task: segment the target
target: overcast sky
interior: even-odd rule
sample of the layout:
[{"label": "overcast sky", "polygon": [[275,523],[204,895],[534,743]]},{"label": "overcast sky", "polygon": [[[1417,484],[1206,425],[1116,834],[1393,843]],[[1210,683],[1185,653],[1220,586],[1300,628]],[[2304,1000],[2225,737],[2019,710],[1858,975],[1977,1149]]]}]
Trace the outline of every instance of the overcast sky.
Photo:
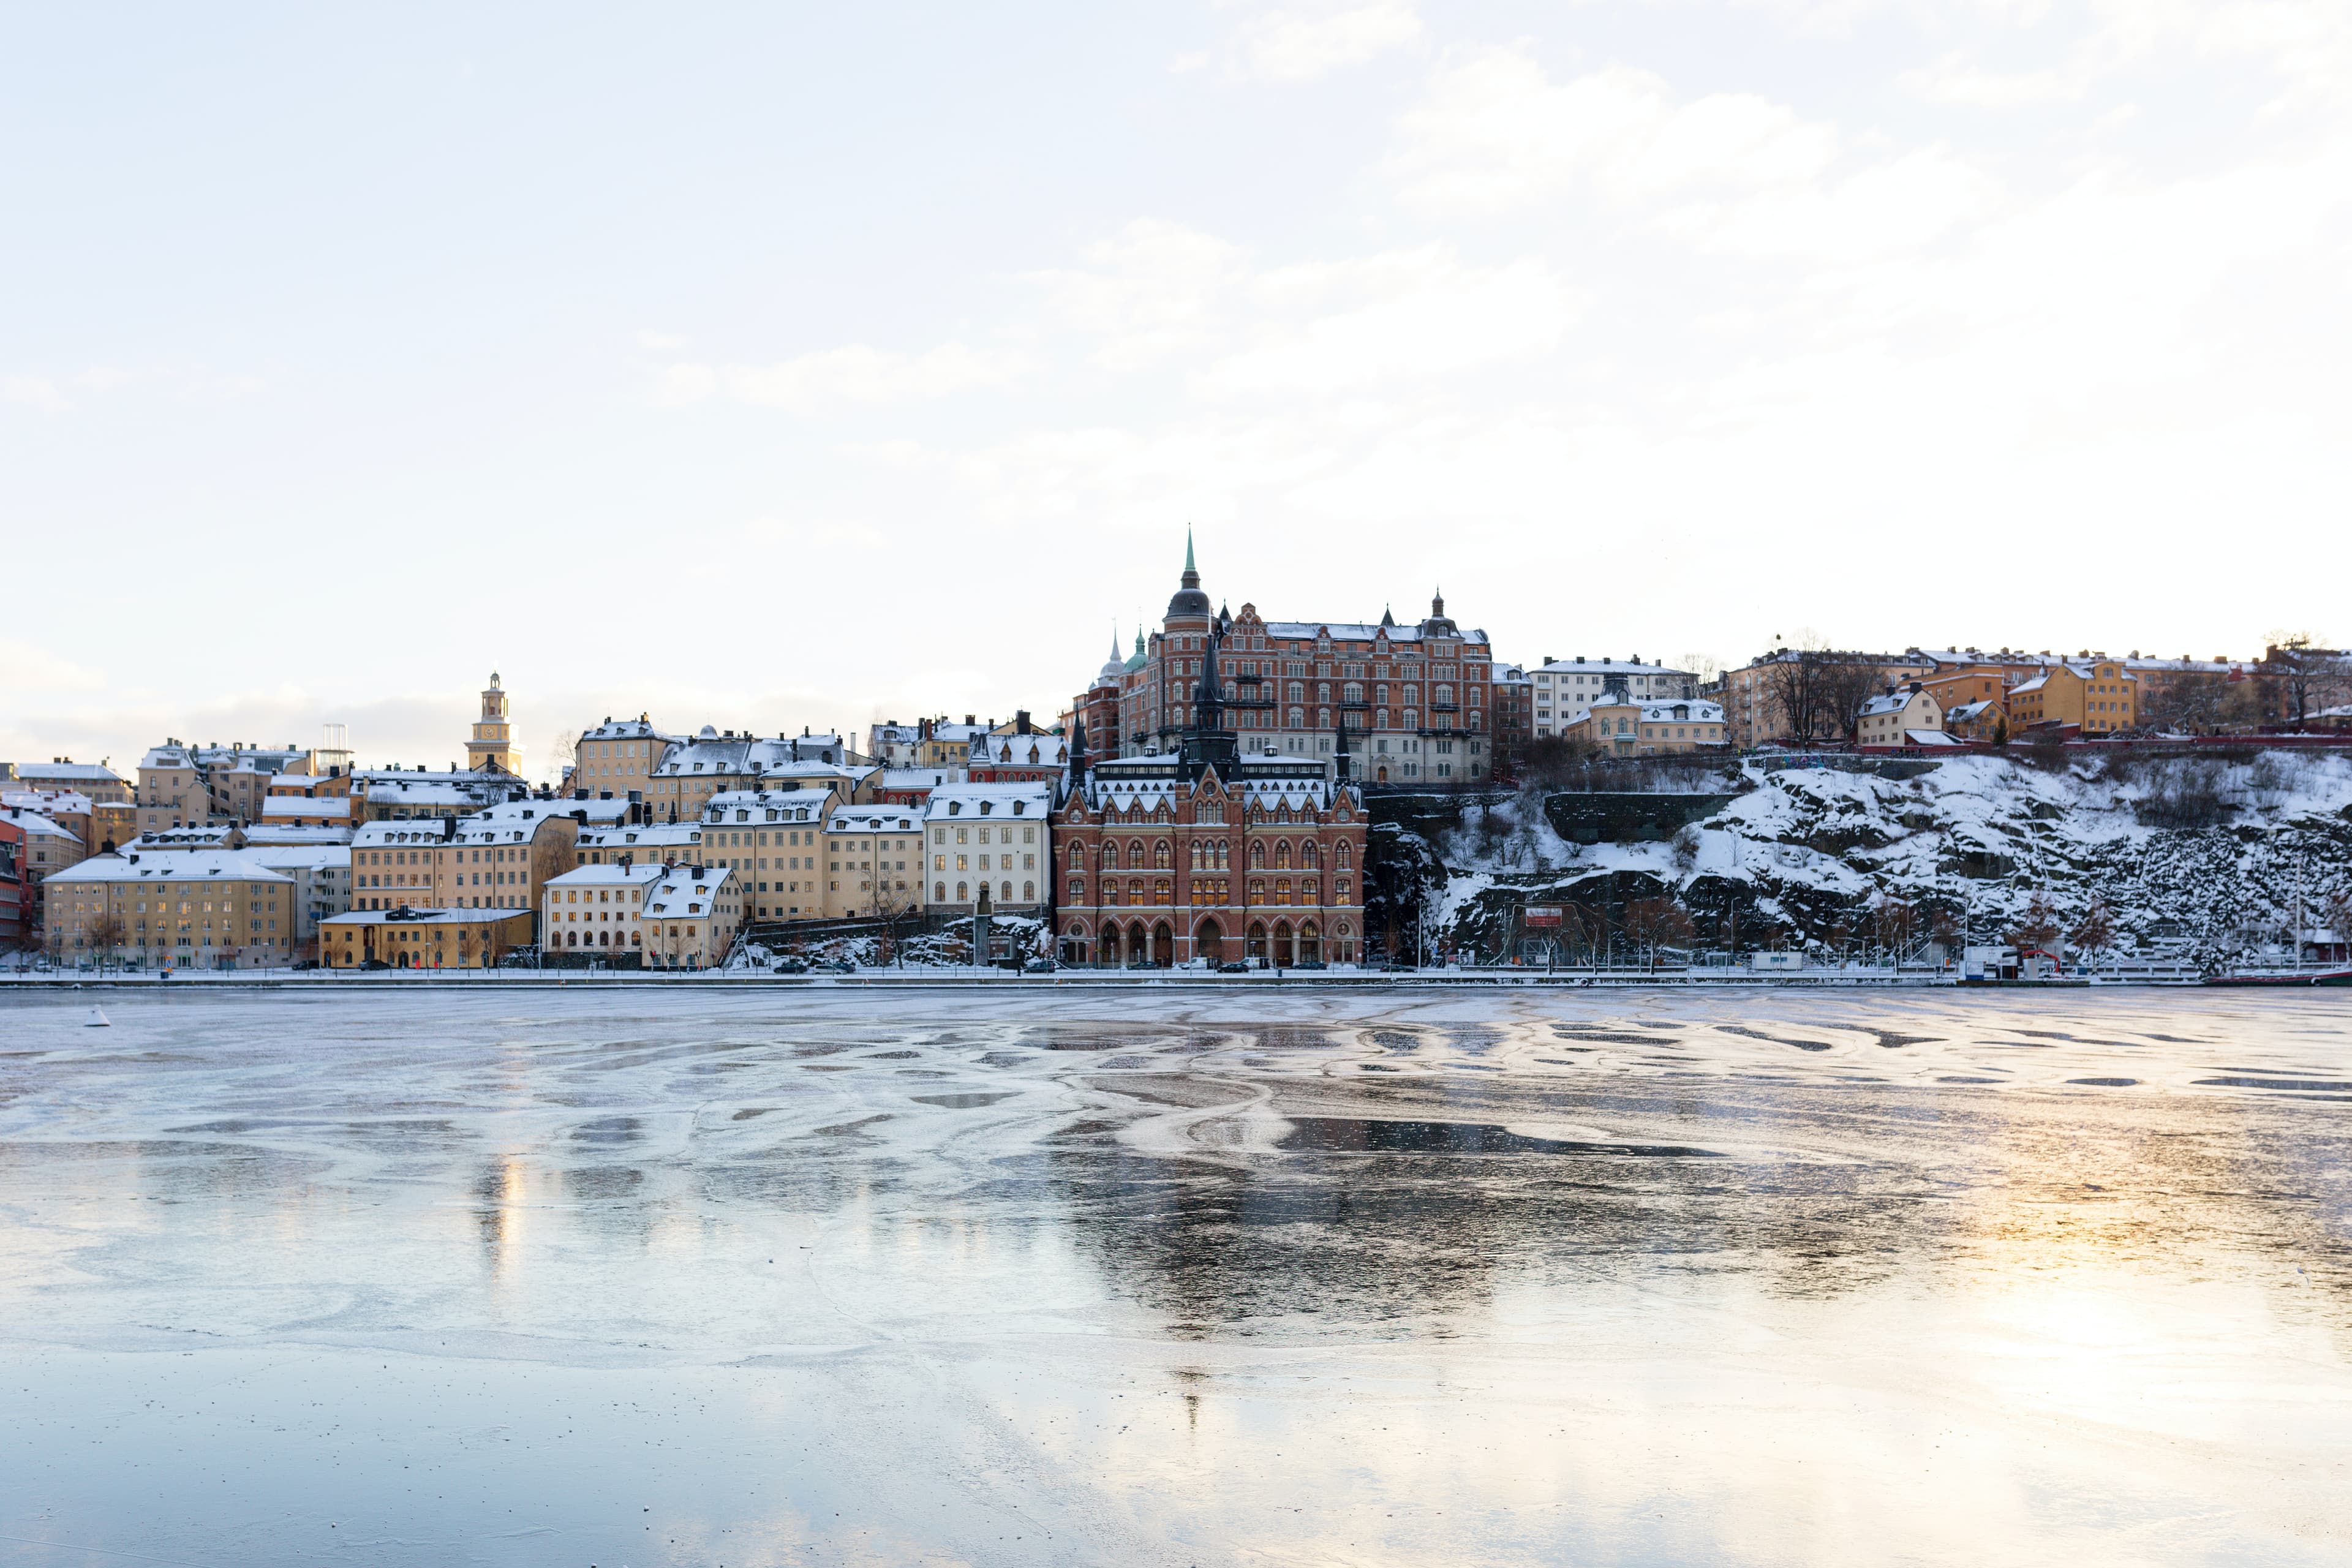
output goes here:
[{"label": "overcast sky", "polygon": [[1417,617],[1434,585],[1504,656],[1748,657],[1803,627],[1844,647],[1947,644],[2247,655],[2277,626],[2352,636],[2344,605],[2352,472],[2352,8],[2336,0],[1778,0],[1518,5],[626,7],[19,7],[0,56],[0,758],[135,759],[156,738],[308,743],[338,719],[365,762],[448,763],[490,669],[503,673],[529,752],[608,714],[774,732],[935,711],[1052,715],[1173,588],[1189,520],[1211,595],[1281,618]]}]

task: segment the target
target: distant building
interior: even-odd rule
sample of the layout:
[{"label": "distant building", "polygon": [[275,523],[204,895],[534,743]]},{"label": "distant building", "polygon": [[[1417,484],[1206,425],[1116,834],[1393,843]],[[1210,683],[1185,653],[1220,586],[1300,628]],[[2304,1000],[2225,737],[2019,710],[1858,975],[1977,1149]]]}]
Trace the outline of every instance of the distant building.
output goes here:
[{"label": "distant building", "polygon": [[96,803],[128,803],[135,798],[135,788],[103,764],[79,763],[62,756],[47,763],[0,764],[0,779],[9,787],[45,792],[75,792]]},{"label": "distant building", "polygon": [[333,968],[354,968],[374,960],[398,969],[494,968],[509,952],[532,942],[532,915],[525,910],[396,908],[385,910],[356,910],[338,915],[321,924],[321,960]]},{"label": "distant building", "polygon": [[244,823],[259,819],[273,780],[281,774],[310,771],[310,752],[295,747],[260,747],[245,744],[195,746],[172,739],[144,753],[136,772],[140,833],[217,823]]},{"label": "distant building", "polygon": [[978,784],[1026,783],[1060,783],[1066,772],[1068,760],[1067,738],[1033,730],[983,734],[971,742],[970,759],[965,771],[968,782]]},{"label": "distant building", "polygon": [[1627,756],[1667,755],[1725,748],[1727,731],[1721,705],[1702,699],[1641,701],[1624,697],[1612,687],[1591,706],[1571,711],[1559,731],[1561,737],[1588,743],[1607,754]]},{"label": "distant building", "polygon": [[1624,660],[1596,658],[1548,659],[1528,674],[1534,701],[1531,721],[1536,739],[1567,734],[1569,725],[1582,723],[1580,715],[1604,700],[1639,705],[1667,699],[1688,700],[1696,697],[1699,678],[1692,672],[1643,662],[1635,655]]},{"label": "distant building", "polygon": [[1042,916],[1051,912],[1052,817],[1057,789],[1054,784],[1034,781],[968,784],[932,790],[924,805],[920,826],[929,843],[917,842],[916,876],[929,879],[928,917],[935,924],[969,916],[976,910],[981,884],[990,885],[996,914]]},{"label": "distant building", "polygon": [[1942,743],[1943,708],[1936,697],[1916,680],[1891,691],[1872,698],[1862,705],[1855,723],[1854,742],[1858,747],[1899,747],[1917,743],[1914,736],[1937,736],[1934,745]]},{"label": "distant building", "polygon": [[643,864],[600,864],[582,866],[549,880],[545,888],[544,948],[548,951],[589,949],[607,957],[638,959],[644,944],[643,919],[649,889],[666,875],[666,868],[655,861]]},{"label": "distant building", "polygon": [[1222,657],[1225,694],[1223,720],[1243,751],[1331,759],[1343,731],[1354,737],[1366,782],[1417,785],[1481,783],[1491,772],[1491,647],[1485,631],[1462,627],[1446,616],[1443,595],[1433,598],[1430,616],[1404,626],[1385,612],[1380,622],[1266,620],[1247,602],[1236,615],[1212,607],[1188,542],[1185,567],[1159,630],[1132,659],[1108,661],[1071,710],[1106,756],[1128,757],[1168,753],[1196,721],[1194,695],[1212,641]]},{"label": "distant building", "polygon": [[683,739],[659,731],[642,712],[637,721],[606,719],[601,725],[583,732],[577,745],[570,784],[599,795],[608,792],[625,800],[635,791],[641,799],[651,800],[652,775]]},{"label": "distant building", "polygon": [[299,889],[293,879],[258,865],[241,853],[186,853],[97,856],[47,880],[44,887],[47,948],[54,962],[68,965],[127,963],[156,967],[237,968],[284,966],[295,954]]},{"label": "distant building", "polygon": [[2086,739],[2136,728],[2139,681],[2120,660],[2096,658],[2079,664],[2062,662],[2048,666],[2041,674],[2009,689],[2005,704],[2013,732],[2044,725],[2078,727]]},{"label": "distant building", "polygon": [[711,797],[698,824],[699,844],[691,862],[736,872],[738,892],[751,919],[822,919],[827,910],[819,871],[830,815],[842,797],[836,787],[732,791]]},{"label": "distant building", "polygon": [[740,885],[731,870],[695,866],[672,868],[648,888],[644,914],[646,963],[650,967],[697,969],[712,967],[724,960],[743,921]]}]

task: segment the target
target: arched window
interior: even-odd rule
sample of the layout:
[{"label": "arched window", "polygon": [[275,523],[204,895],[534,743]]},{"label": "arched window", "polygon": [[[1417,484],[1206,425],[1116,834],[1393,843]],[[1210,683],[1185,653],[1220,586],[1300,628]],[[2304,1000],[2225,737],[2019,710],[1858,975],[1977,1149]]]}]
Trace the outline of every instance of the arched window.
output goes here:
[{"label": "arched window", "polygon": [[935,902],[944,903],[946,900],[946,886],[944,882],[935,883],[934,897]]},{"label": "arched window", "polygon": [[1171,886],[1169,879],[1157,879],[1154,883],[1154,901],[1157,905],[1165,906],[1171,904]]},{"label": "arched window", "polygon": [[1128,902],[1132,905],[1141,905],[1144,901],[1144,885],[1141,879],[1136,879],[1129,881],[1128,885]]},{"label": "arched window", "polygon": [[1012,885],[1008,880],[1000,884],[998,902],[1008,904],[1012,902]]},{"label": "arched window", "polygon": [[1276,879],[1275,902],[1278,905],[1289,905],[1292,901],[1292,884],[1289,879],[1284,878]]},{"label": "arched window", "polygon": [[1293,706],[1288,710],[1288,722],[1290,727],[1296,729],[1305,727],[1305,709]]},{"label": "arched window", "polygon": [[1073,870],[1084,870],[1085,858],[1083,847],[1074,843],[1069,849],[1069,868]]},{"label": "arched window", "polygon": [[1229,864],[1229,843],[1222,840],[1215,845],[1216,863],[1219,868],[1223,868]]},{"label": "arched window", "polygon": [[1102,854],[1102,865],[1106,870],[1117,870],[1120,864],[1118,846],[1114,841],[1104,844]]},{"label": "arched window", "polygon": [[1265,858],[1264,853],[1265,847],[1263,841],[1253,841],[1249,847],[1249,866],[1254,870],[1263,868]]},{"label": "arched window", "polygon": [[1253,879],[1249,884],[1249,899],[1254,903],[1264,903],[1265,896],[1265,888],[1262,879]]},{"label": "arched window", "polygon": [[1155,841],[1154,851],[1154,867],[1159,869],[1169,869],[1171,865],[1171,852],[1170,844],[1166,839]]},{"label": "arched window", "polygon": [[1192,842],[1190,847],[1190,866],[1192,870],[1199,871],[1204,868],[1204,853],[1206,847],[1203,842],[1196,839]]},{"label": "arched window", "polygon": [[1342,839],[1336,846],[1336,863],[1339,868],[1346,869],[1351,866],[1351,846],[1348,840]]},{"label": "arched window", "polygon": [[968,884],[961,881],[956,886],[956,901],[961,902],[969,901]]},{"label": "arched window", "polygon": [[1314,869],[1319,867],[1319,847],[1314,840],[1304,840],[1299,847],[1299,865],[1302,869]]},{"label": "arched window", "polygon": [[1287,839],[1277,841],[1275,853],[1275,865],[1276,869],[1287,869],[1291,863],[1291,846]]},{"label": "arched window", "polygon": [[1319,904],[1319,883],[1318,879],[1309,878],[1303,880],[1301,886],[1301,902],[1309,905]]},{"label": "arched window", "polygon": [[1023,902],[1035,902],[1035,886],[1034,881],[1025,881],[1023,885]]},{"label": "arched window", "polygon": [[1439,705],[1451,704],[1454,700],[1454,688],[1451,684],[1440,683],[1433,687],[1432,699],[1433,702]]}]

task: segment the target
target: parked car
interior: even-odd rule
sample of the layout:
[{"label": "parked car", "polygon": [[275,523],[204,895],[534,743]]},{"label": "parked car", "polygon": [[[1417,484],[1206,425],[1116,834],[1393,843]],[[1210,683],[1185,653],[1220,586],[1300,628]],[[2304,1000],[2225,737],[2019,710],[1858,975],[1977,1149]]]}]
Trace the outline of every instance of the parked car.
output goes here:
[{"label": "parked car", "polygon": [[1253,966],[1244,961],[1236,960],[1224,962],[1217,965],[1215,972],[1219,973],[1248,973]]},{"label": "parked car", "polygon": [[357,967],[363,972],[370,972],[389,970],[393,967],[388,962],[381,959],[371,958],[362,962]]},{"label": "parked car", "polygon": [[320,967],[319,961],[307,959],[295,962],[290,967],[293,972],[304,972],[316,970]]},{"label": "parked car", "polygon": [[835,959],[820,963],[817,967],[822,971],[844,974],[853,974],[856,973],[856,965],[846,959]]},{"label": "parked car", "polygon": [[772,965],[772,972],[784,974],[803,974],[809,972],[810,966],[806,961],[795,956],[785,956],[776,960]]},{"label": "parked car", "polygon": [[1292,967],[1299,971],[1322,971],[1328,967],[1324,961],[1311,959],[1300,962]]},{"label": "parked car", "polygon": [[1052,973],[1060,967],[1056,961],[1044,957],[1036,957],[1028,961],[1023,967],[1024,973]]}]

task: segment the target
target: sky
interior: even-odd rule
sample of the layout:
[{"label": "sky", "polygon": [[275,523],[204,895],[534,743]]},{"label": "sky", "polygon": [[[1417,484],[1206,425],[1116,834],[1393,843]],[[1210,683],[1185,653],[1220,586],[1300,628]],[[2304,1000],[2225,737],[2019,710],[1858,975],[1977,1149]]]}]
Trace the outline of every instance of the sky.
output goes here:
[{"label": "sky", "polygon": [[1282,619],[1418,618],[1435,589],[1509,661],[1580,655],[1742,662],[1779,641],[2252,655],[2279,628],[2352,637],[2343,603],[2352,443],[2352,10],[2338,0],[1840,0],[1172,3],[1150,5],[544,7],[16,7],[0,56],[0,759],[109,758],[124,772],[159,739],[309,743],[341,721],[362,763],[448,763],[496,668],[536,777],[564,731],[645,711],[665,729],[859,730],[877,717],[1055,714],[1173,591],[1189,525],[1212,595]]}]

